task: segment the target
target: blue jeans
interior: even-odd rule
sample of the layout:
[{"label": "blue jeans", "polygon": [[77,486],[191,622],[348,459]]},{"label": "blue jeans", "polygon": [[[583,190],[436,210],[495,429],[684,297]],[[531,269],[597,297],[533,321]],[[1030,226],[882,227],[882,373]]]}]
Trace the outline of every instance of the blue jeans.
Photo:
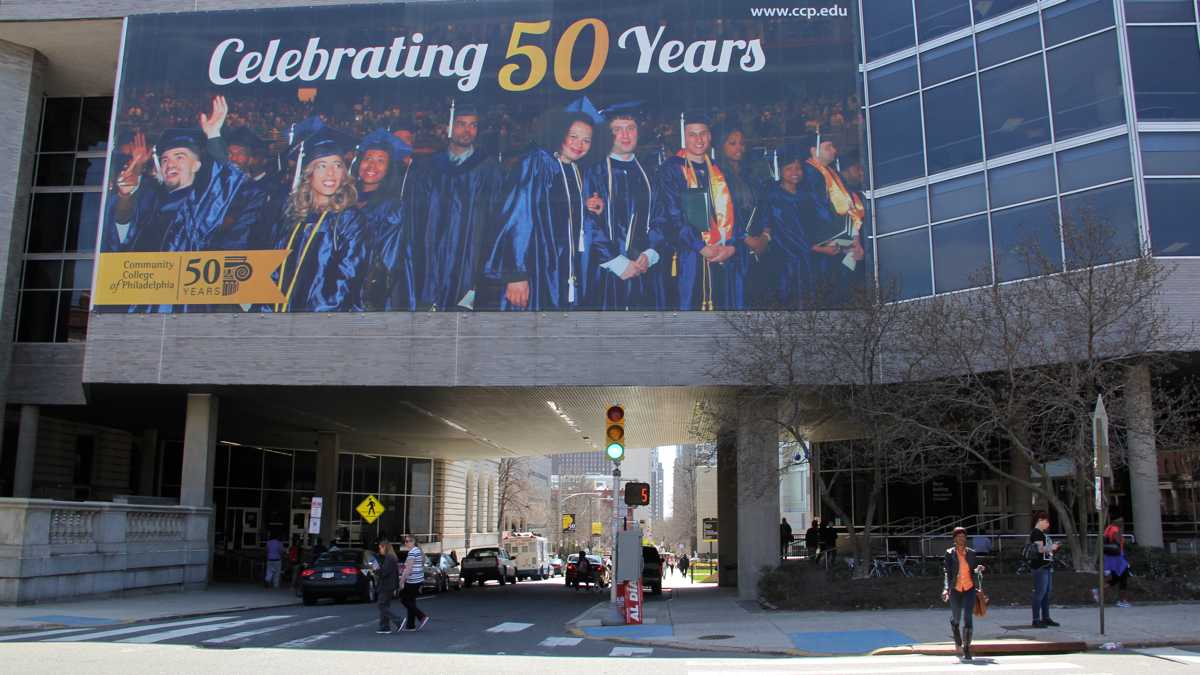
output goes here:
[{"label": "blue jeans", "polygon": [[1052,585],[1052,568],[1048,565],[1044,567],[1032,570],[1034,585],[1032,600],[1032,611],[1033,621],[1039,621],[1039,609],[1040,611],[1040,620],[1045,621],[1050,619],[1049,611],[1050,597]]},{"label": "blue jeans", "polygon": [[972,588],[968,591],[960,591],[951,588],[949,594],[949,603],[951,614],[951,625],[956,626],[960,625],[960,615],[963,628],[969,630],[973,630],[973,612],[975,604],[976,589]]}]

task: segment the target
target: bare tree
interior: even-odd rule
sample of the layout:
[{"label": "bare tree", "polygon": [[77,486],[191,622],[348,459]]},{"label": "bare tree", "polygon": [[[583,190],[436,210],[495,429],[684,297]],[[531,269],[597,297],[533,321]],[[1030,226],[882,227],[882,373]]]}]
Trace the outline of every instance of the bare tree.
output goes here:
[{"label": "bare tree", "polygon": [[498,501],[498,512],[497,529],[502,532],[512,529],[509,525],[514,524],[508,522],[514,515],[523,514],[529,510],[531,502],[529,479],[525,458],[504,458],[499,461],[497,477]]}]

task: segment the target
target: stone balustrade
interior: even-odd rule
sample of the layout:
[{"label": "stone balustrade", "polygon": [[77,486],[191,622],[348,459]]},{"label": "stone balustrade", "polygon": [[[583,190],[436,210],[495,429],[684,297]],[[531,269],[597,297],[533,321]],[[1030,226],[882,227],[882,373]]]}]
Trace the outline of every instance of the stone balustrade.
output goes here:
[{"label": "stone balustrade", "polygon": [[171,505],[144,505],[101,502],[72,502],[36,499],[0,499],[0,603],[27,603],[119,593],[137,589],[172,589],[201,587],[207,583],[211,552],[209,536],[212,509]]}]

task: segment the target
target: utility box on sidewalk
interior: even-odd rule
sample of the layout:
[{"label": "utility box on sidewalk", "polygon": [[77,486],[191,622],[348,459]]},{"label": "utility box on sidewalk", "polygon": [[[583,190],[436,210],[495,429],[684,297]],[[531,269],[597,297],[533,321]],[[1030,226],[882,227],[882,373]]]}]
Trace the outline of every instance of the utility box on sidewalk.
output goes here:
[{"label": "utility box on sidewalk", "polygon": [[617,532],[617,552],[615,561],[614,580],[618,582],[631,582],[636,581],[640,582],[643,570],[642,546],[641,541],[642,533],[639,528]]}]

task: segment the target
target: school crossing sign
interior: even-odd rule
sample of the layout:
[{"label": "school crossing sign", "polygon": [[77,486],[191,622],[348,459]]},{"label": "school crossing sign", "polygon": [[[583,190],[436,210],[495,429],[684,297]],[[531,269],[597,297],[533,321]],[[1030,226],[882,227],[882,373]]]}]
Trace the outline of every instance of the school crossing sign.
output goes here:
[{"label": "school crossing sign", "polygon": [[379,500],[373,495],[369,495],[355,508],[359,515],[369,524],[373,524],[383,513],[386,510]]}]

